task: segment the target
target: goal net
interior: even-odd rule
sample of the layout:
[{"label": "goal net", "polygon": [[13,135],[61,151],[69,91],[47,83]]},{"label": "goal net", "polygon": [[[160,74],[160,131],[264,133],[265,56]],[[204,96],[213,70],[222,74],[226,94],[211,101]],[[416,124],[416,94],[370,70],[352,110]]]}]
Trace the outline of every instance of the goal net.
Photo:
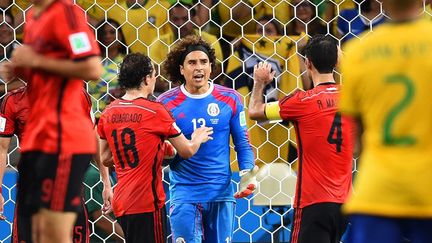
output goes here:
[{"label": "goal net", "polygon": [[[94,115],[98,117],[109,102],[123,94],[117,83],[118,66],[125,54],[132,52],[141,52],[151,57],[158,70],[158,80],[155,96],[179,84],[166,79],[162,66],[168,52],[180,37],[189,34],[201,35],[216,50],[217,64],[211,78],[216,83],[235,89],[242,95],[246,110],[253,83],[252,74],[254,65],[264,60],[270,63],[276,72],[276,78],[265,90],[265,100],[270,101],[276,100],[298,89],[307,89],[308,84],[304,69],[299,61],[301,48],[310,36],[317,34],[330,34],[343,45],[348,39],[359,38],[360,33],[368,33],[387,18],[379,3],[373,0],[213,0],[74,0],[86,13],[90,27],[94,30],[101,49],[104,72],[101,80],[86,81],[86,88],[92,99]],[[260,167],[258,178],[260,185],[254,196],[237,200],[235,227],[232,242],[289,242],[293,211],[292,206],[296,180],[297,162],[295,131],[289,122],[259,123],[247,120],[249,135],[256,157],[256,162]],[[1,0],[0,5],[0,62],[8,62],[13,46],[21,44],[25,13],[31,6],[30,0]],[[101,231],[100,222],[111,219],[93,212],[100,210],[102,185],[96,168],[86,174],[85,189],[85,201],[90,212],[90,226],[92,242],[114,242],[120,238],[114,231],[116,221],[109,221],[112,226],[109,232]],[[16,193],[17,163],[19,155],[19,142],[13,137],[8,153],[7,166],[2,186],[5,203],[6,221],[0,221],[0,242],[11,242],[11,236]],[[233,180],[237,187],[239,179],[236,155],[232,148],[231,165],[233,172]],[[164,170],[164,185],[169,188],[168,166]],[[424,18],[432,19],[430,7],[424,6]],[[2,81],[3,96],[12,89]],[[343,81],[341,75],[335,69],[335,80]],[[361,9],[366,3],[369,7],[367,12]],[[352,173],[356,173],[356,164],[354,160]],[[374,12],[377,4],[379,11]],[[170,234],[167,239],[172,242]],[[168,197],[167,208],[170,202]]]}]

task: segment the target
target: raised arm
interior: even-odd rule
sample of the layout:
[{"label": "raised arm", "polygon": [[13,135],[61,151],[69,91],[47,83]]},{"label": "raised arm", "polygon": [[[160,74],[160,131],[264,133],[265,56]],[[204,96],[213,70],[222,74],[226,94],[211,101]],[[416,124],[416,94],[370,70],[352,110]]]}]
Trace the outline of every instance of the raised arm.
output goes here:
[{"label": "raised arm", "polygon": [[273,79],[275,75],[275,71],[271,71],[271,64],[265,62],[261,62],[254,66],[254,74],[253,72],[254,82],[252,92],[249,103],[248,112],[250,119],[255,120],[268,120],[265,112],[266,108],[266,104],[263,100],[263,92],[266,85],[270,83]]}]

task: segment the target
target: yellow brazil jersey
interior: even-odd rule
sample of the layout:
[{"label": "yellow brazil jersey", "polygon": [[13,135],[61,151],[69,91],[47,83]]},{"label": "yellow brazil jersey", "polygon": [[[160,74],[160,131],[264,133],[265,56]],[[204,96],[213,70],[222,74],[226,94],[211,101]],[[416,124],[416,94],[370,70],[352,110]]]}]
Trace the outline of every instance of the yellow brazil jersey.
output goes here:
[{"label": "yellow brazil jersey", "polygon": [[255,33],[255,29],[256,21],[257,20],[266,15],[274,16],[281,24],[285,24],[289,22],[290,18],[290,6],[288,1],[272,0],[263,1],[259,0],[252,0],[246,1],[251,8],[253,8],[254,15],[241,19],[234,19],[231,14],[231,11],[234,6],[240,2],[237,0],[221,0],[218,5],[218,12],[220,19],[222,32],[224,36],[235,38],[244,34],[251,34]]},{"label": "yellow brazil jersey", "polygon": [[[253,66],[259,62],[258,56],[265,58],[274,66],[273,69],[277,71],[278,81],[278,90],[273,88],[267,90],[266,94],[268,99],[278,100],[293,91],[296,87],[301,87],[301,82],[297,79],[300,70],[298,58],[296,54],[296,46],[294,41],[300,38],[296,36],[267,38],[260,35],[245,35],[242,39],[237,51],[229,58],[226,72],[230,77],[234,79],[234,84],[227,84],[231,87],[236,89],[245,99],[246,108],[249,101],[251,89],[251,85],[236,77],[241,73],[253,74]],[[265,163],[278,162],[288,162],[289,146],[294,147],[296,141],[293,127],[291,125],[276,123],[259,124],[251,120],[246,115],[250,141],[254,148],[257,159],[256,164],[260,166]],[[231,161],[236,158],[231,152]],[[248,60],[243,63],[239,60]],[[297,151],[290,151],[295,154]],[[253,55],[251,50],[257,55]]]},{"label": "yellow brazil jersey", "polygon": [[148,49],[149,45],[162,35],[166,34],[170,31],[170,27],[168,23],[168,14],[169,2],[166,0],[147,0],[143,6],[136,5],[132,7],[127,6],[126,2],[118,3],[107,11],[108,18],[114,19],[119,23],[124,24],[121,27],[125,37],[125,41],[132,52],[140,52],[144,54],[148,54]]},{"label": "yellow brazil jersey", "polygon": [[[155,63],[160,65],[165,60],[168,53],[170,49],[175,41],[175,34],[171,31],[167,34],[163,35],[159,38],[154,43],[150,45],[150,49],[149,56]],[[215,54],[217,59],[219,63],[222,62],[223,58],[222,50],[219,42],[216,36],[210,34],[203,31],[199,34],[199,30],[195,29],[194,31],[196,35],[199,35],[206,41],[211,44],[211,45],[215,50]]]},{"label": "yellow brazil jersey", "polygon": [[347,44],[345,56],[342,62],[343,84],[343,91],[341,95],[340,108],[342,112],[361,118],[364,128],[362,140],[363,144],[363,150],[360,158],[359,173],[354,183],[355,193],[344,209],[349,213],[359,213],[385,216],[408,217],[432,217],[432,107],[430,99],[432,87],[432,33],[424,30],[432,30],[432,22],[424,20],[414,20],[409,22],[385,24],[377,28],[362,41],[356,40]]},{"label": "yellow brazil jersey", "polygon": [[76,3],[82,7],[86,12],[89,16],[98,21],[101,21],[105,16],[105,12],[112,6],[116,4],[122,4],[126,1],[124,0],[76,0]]}]

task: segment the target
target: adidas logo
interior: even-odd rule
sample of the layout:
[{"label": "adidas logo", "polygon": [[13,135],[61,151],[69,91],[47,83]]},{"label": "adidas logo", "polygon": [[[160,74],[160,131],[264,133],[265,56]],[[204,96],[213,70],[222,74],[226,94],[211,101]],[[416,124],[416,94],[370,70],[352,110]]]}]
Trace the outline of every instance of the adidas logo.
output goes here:
[{"label": "adidas logo", "polygon": [[177,119],[182,119],[186,118],[186,115],[182,112],[177,115]]}]

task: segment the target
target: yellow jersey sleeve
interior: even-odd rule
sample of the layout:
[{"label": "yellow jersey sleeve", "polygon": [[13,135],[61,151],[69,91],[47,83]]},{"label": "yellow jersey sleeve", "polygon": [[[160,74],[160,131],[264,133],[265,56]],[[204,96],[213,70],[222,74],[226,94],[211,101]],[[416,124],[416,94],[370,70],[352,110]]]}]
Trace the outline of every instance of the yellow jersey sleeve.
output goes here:
[{"label": "yellow jersey sleeve", "polygon": [[266,104],[265,109],[265,113],[268,120],[282,120],[282,119],[279,112],[280,111],[279,102],[277,101],[275,102],[271,102]]},{"label": "yellow jersey sleeve", "polygon": [[351,116],[357,116],[359,113],[359,105],[357,101],[357,90],[356,85],[360,81],[359,67],[359,57],[358,53],[350,50],[352,50],[351,46],[356,44],[358,41],[354,40],[348,44],[345,54],[342,60],[341,65],[341,70],[343,75],[341,92],[339,104],[339,108],[341,112]]}]

